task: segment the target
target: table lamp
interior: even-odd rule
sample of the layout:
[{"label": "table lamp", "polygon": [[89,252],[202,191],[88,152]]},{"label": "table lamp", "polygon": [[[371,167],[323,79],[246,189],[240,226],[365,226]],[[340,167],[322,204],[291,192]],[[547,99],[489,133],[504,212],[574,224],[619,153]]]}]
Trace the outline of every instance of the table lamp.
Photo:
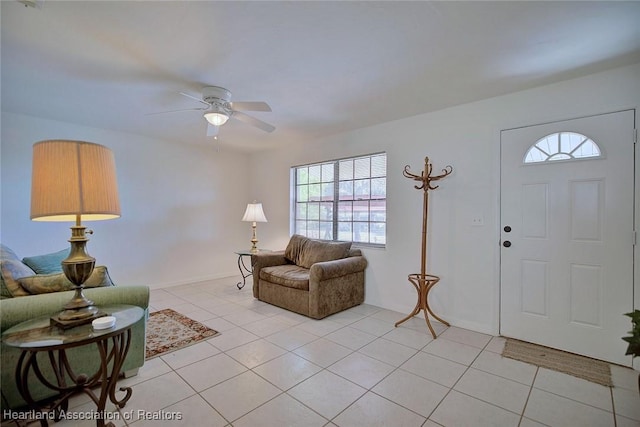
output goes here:
[{"label": "table lamp", "polygon": [[252,222],[252,237],[251,241],[252,243],[251,252],[258,252],[257,244],[258,242],[256,235],[257,222],[267,222],[262,206],[262,203],[255,202],[248,204],[242,220],[246,222]]},{"label": "table lamp", "polygon": [[[115,163],[112,151],[104,146],[90,142],[67,140],[48,140],[35,143],[33,147],[31,202],[30,218],[35,221],[43,221],[76,222],[71,228],[70,255],[62,261],[62,270],[69,281],[74,285],[75,293],[72,299],[64,306],[64,311],[52,317],[51,321],[58,326],[65,328],[87,323],[102,315],[92,301],[83,296],[83,284],[90,277],[95,265],[95,259],[87,254],[86,249],[87,238],[81,221],[106,220],[120,217],[120,209],[117,186]],[[86,233],[93,234],[89,229]]]}]

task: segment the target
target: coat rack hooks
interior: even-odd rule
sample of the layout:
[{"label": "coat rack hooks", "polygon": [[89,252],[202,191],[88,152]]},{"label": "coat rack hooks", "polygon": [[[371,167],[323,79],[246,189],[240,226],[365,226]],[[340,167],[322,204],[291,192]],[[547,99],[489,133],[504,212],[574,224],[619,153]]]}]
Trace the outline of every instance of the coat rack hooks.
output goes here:
[{"label": "coat rack hooks", "polygon": [[395,324],[396,327],[416,315],[422,310],[428,327],[434,339],[437,337],[429,319],[429,313],[437,320],[447,326],[451,325],[433,313],[428,303],[428,292],[441,280],[438,276],[427,274],[427,242],[428,208],[429,208],[428,199],[429,190],[435,190],[440,186],[431,184],[449,175],[453,172],[452,166],[448,165],[442,170],[440,175],[432,175],[433,171],[433,166],[429,161],[429,157],[425,157],[425,162],[424,169],[419,175],[410,172],[409,165],[404,166],[403,176],[418,182],[413,188],[423,191],[423,210],[422,233],[421,262],[421,269],[419,274],[408,274],[408,281],[415,287],[418,294],[418,301],[412,312],[407,316]]}]

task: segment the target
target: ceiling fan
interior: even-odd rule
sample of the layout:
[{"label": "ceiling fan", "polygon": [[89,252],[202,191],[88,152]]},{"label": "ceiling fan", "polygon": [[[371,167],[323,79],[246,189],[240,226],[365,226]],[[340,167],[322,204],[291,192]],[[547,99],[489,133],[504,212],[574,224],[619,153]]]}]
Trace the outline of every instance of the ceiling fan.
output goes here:
[{"label": "ceiling fan", "polygon": [[207,136],[216,136],[220,126],[224,125],[230,117],[254,126],[266,132],[272,132],[276,129],[274,126],[244,113],[243,111],[251,111],[272,112],[270,106],[265,102],[231,102],[231,92],[225,88],[214,86],[203,87],[201,98],[182,92],[179,93],[184,96],[195,100],[203,104],[203,107],[175,110],[156,113],[149,113],[152,115],[188,111],[204,111],[203,117],[208,121]]}]

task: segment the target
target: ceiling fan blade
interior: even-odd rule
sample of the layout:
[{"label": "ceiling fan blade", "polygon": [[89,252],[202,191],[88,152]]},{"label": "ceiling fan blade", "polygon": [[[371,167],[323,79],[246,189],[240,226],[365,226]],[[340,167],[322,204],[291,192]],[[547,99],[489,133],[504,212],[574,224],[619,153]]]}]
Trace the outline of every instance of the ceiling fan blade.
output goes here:
[{"label": "ceiling fan blade", "polygon": [[159,112],[147,113],[144,115],[155,115],[171,113],[189,111],[201,111],[209,109],[207,108],[192,108],[188,109],[184,109],[165,111]]},{"label": "ceiling fan blade", "polygon": [[219,130],[219,126],[215,126],[208,123],[207,127],[207,131],[206,135],[209,137],[213,136],[217,136]]},{"label": "ceiling fan blade", "polygon": [[275,129],[275,127],[269,124],[258,119],[238,111],[233,111],[232,117],[251,125],[259,128],[267,132],[273,132]]},{"label": "ceiling fan blade", "polygon": [[272,111],[269,105],[265,102],[231,102],[230,105],[233,110],[242,111],[257,111],[270,112]]},{"label": "ceiling fan blade", "polygon": [[209,106],[211,105],[204,101],[202,99],[191,95],[183,92],[178,92],[182,95],[186,97],[190,98],[199,102],[207,106]]}]

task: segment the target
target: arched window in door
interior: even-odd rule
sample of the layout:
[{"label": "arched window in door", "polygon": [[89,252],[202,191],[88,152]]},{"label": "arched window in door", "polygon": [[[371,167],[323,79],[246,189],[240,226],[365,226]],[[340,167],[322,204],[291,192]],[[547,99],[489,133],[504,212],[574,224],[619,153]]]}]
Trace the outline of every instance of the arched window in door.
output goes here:
[{"label": "arched window in door", "polygon": [[524,163],[526,164],[557,161],[562,160],[566,161],[571,160],[602,157],[602,152],[596,143],[585,135],[573,132],[558,132],[546,136],[542,138],[529,148],[524,157]]}]

